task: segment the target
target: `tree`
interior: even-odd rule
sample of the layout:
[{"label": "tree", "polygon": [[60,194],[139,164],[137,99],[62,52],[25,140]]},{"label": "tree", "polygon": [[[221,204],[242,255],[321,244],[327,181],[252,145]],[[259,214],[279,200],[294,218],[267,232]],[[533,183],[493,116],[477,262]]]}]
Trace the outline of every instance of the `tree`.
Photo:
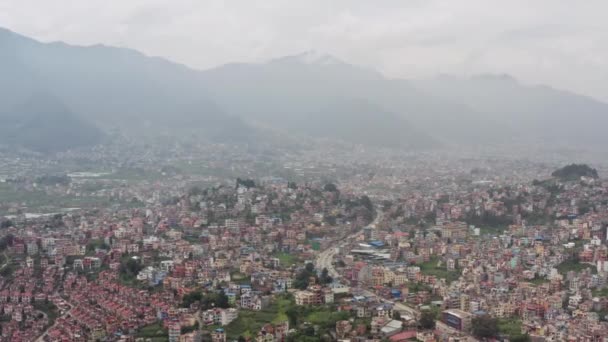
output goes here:
[{"label": "tree", "polygon": [[329,276],[327,268],[323,268],[321,275],[319,280],[321,284],[328,284],[332,282],[333,280],[331,276]]},{"label": "tree", "polygon": [[570,164],[560,169],[556,170],[552,173],[552,176],[561,180],[567,181],[580,179],[581,177],[598,178],[598,173],[596,169],[592,168],[585,164]]},{"label": "tree", "polygon": [[189,196],[193,196],[202,195],[203,194],[203,190],[201,187],[197,186],[194,186],[188,190],[188,194]]},{"label": "tree", "polygon": [[182,302],[181,307],[186,308],[190,307],[193,303],[201,301],[203,297],[201,292],[199,291],[195,291],[185,295]]},{"label": "tree", "polygon": [[290,327],[296,327],[298,322],[298,318],[300,317],[298,308],[294,306],[290,306],[286,311],[285,313],[287,316],[289,320],[289,323]]},{"label": "tree", "polygon": [[0,224],[0,228],[4,229],[6,228],[13,227],[14,225],[12,221],[8,219],[7,220],[3,220]]},{"label": "tree", "polygon": [[479,338],[490,338],[494,337],[498,334],[499,330],[498,325],[498,320],[486,314],[484,315],[480,315],[473,318],[472,323],[472,331],[473,335]]},{"label": "tree", "polygon": [[256,187],[254,180],[250,179],[245,179],[237,178],[236,185],[236,187],[239,187],[239,185],[243,186],[249,189],[249,188],[253,188]]},{"label": "tree", "polygon": [[427,310],[422,312],[419,321],[419,325],[422,329],[427,330],[431,330],[435,328],[435,314],[431,311]]},{"label": "tree", "polygon": [[216,302],[216,307],[223,308],[229,308],[230,306],[228,297],[223,290],[217,295]]},{"label": "tree", "polygon": [[337,192],[338,190],[337,186],[335,184],[331,183],[326,183],[323,189],[323,190],[327,192]]},{"label": "tree", "polygon": [[229,300],[227,296],[223,290],[221,291],[204,295],[201,300],[201,308],[204,310],[210,309],[215,307],[224,308],[230,308]]},{"label": "tree", "polygon": [[1,238],[0,239],[0,251],[5,250],[7,247],[12,245],[14,238],[15,237],[11,234],[7,234],[7,235]]},{"label": "tree", "polygon": [[530,336],[527,334],[523,334],[525,335],[521,335],[513,337],[509,337],[509,341],[512,342],[530,342],[531,340]]},{"label": "tree", "polygon": [[365,195],[361,197],[361,205],[365,207],[365,208],[371,212],[372,210],[373,212],[373,205],[370,199],[367,195]]},{"label": "tree", "polygon": [[129,258],[126,262],[123,261],[120,266],[119,272],[124,278],[125,279],[131,279],[135,277],[143,268],[143,264],[142,266],[139,261],[133,258]]},{"label": "tree", "polygon": [[312,263],[308,263],[303,270],[300,271],[296,276],[296,278],[294,282],[294,287],[302,290],[307,288],[311,277],[316,277],[314,266]]}]

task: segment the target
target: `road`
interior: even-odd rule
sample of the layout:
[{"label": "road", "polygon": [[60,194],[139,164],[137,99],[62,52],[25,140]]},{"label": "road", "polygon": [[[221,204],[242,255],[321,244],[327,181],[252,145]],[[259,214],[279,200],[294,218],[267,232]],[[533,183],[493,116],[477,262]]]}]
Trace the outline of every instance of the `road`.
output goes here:
[{"label": "road", "polygon": [[41,335],[36,339],[36,342],[43,342],[45,341],[45,337],[49,331],[57,325],[57,321],[61,318],[63,318],[70,314],[72,310],[73,310],[75,306],[71,304],[67,303],[70,307],[65,313],[60,316],[56,318],[54,323],[43,331]]},{"label": "road", "polygon": [[10,262],[12,262],[11,257],[10,259],[6,252],[7,251],[3,252],[3,256],[5,261],[0,267],[0,271],[2,270],[9,265]]},{"label": "road", "polygon": [[[342,248],[358,236],[363,233],[363,229],[362,229],[342,239],[344,241],[335,246],[327,249],[318,254],[315,264],[316,268],[320,270],[327,268],[329,275],[335,280],[341,280],[341,275],[336,270],[332,262],[334,257],[338,253],[338,248]],[[368,290],[364,290],[361,292],[365,297],[375,298],[381,302],[385,303],[392,304],[393,308],[401,312],[405,312],[414,317],[414,318],[419,317],[419,311],[402,303],[391,301],[380,297]],[[369,226],[375,229],[382,219],[384,213],[378,209],[377,214],[373,222]]]},{"label": "road", "polygon": [[[334,257],[337,253],[339,248],[346,246],[350,241],[354,239],[358,236],[363,233],[363,227],[362,229],[344,238],[342,242],[337,246],[329,248],[318,254],[315,264],[317,269],[327,268],[328,273],[331,277],[335,279],[339,279],[340,275],[335,269],[332,263]],[[383,215],[383,211],[377,210],[377,214],[374,220],[369,226],[375,228],[381,220]]]}]

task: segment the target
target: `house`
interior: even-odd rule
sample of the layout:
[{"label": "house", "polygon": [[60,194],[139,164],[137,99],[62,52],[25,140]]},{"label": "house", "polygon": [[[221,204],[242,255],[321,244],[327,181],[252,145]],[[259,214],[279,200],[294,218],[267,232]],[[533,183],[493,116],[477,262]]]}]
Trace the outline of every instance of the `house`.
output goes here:
[{"label": "house", "polygon": [[233,321],[238,318],[238,310],[234,308],[227,308],[229,309],[225,309],[221,310],[221,314],[220,323],[223,327],[229,324]]},{"label": "house", "polygon": [[218,328],[213,331],[211,335],[212,341],[213,342],[226,342],[226,335],[224,329],[220,328]]},{"label": "house", "polygon": [[247,292],[241,296],[241,306],[242,308],[251,310],[258,311],[262,310],[268,306],[270,302],[270,296],[262,296],[255,294],[251,292]]},{"label": "house", "polygon": [[305,290],[303,291],[297,291],[294,295],[296,305],[309,305],[316,304],[316,296],[313,292]]}]

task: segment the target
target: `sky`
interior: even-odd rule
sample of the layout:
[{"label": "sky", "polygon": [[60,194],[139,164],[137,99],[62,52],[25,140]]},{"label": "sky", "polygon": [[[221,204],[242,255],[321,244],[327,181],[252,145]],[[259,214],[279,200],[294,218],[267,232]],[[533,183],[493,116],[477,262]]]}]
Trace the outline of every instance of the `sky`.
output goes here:
[{"label": "sky", "polygon": [[608,101],[608,1],[602,0],[305,0],[85,0],[0,0],[0,26],[45,42],[60,41],[80,45],[102,44],[132,48],[153,56],[161,56],[197,69],[205,69],[231,62],[258,62],[311,50],[331,54],[347,62],[377,69],[388,77],[417,79],[446,74],[465,76],[488,73],[507,73],[529,84],[543,84],[580,93]]}]

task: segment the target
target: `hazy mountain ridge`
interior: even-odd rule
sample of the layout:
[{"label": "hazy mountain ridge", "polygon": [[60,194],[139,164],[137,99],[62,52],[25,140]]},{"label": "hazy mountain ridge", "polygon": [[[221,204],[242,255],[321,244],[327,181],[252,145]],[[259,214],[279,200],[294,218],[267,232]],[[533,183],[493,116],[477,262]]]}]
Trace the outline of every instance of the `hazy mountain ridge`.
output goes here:
[{"label": "hazy mountain ridge", "polygon": [[73,46],[62,43],[43,44],[3,29],[0,34],[0,69],[4,75],[11,75],[0,79],[0,112],[11,113],[18,109],[19,105],[36,93],[45,92],[51,93],[68,107],[81,119],[105,127],[128,127],[134,132],[142,131],[185,130],[213,140],[223,140],[227,137],[241,139],[249,136],[249,127],[237,118],[228,116],[203,93],[198,72],[160,58],[148,57],[133,50],[98,45],[86,47]]},{"label": "hazy mountain ridge", "polygon": [[4,143],[9,145],[20,146],[31,150],[43,152],[50,152],[66,150],[75,147],[92,146],[102,141],[104,135],[97,127],[77,117],[58,99],[48,93],[37,93],[1,117],[0,134]]},{"label": "hazy mountain ridge", "polygon": [[[134,50],[100,45],[81,47],[58,42],[45,44],[0,28],[0,96],[0,117],[18,117],[21,104],[31,101],[33,94],[50,93],[66,108],[74,127],[127,127],[136,132],[187,132],[215,141],[255,141],[267,135],[247,122],[257,122],[292,134],[337,139],[367,145],[401,148],[427,148],[445,144],[503,144],[515,140],[567,144],[593,144],[600,146],[608,141],[601,128],[608,122],[608,105],[590,98],[546,87],[523,85],[508,75],[484,75],[467,79],[445,76],[423,81],[389,79],[376,71],[349,64],[329,55],[310,52],[274,59],[266,63],[252,64],[229,64],[205,71],[198,71],[162,58],[149,57]],[[62,148],[82,146],[75,138],[73,144],[61,144]],[[16,139],[3,137],[0,143],[18,143]],[[54,132],[41,132],[40,136],[52,137]]]},{"label": "hazy mountain ridge", "polygon": [[280,127],[296,133],[322,137],[332,137],[351,142],[378,146],[427,148],[438,145],[436,140],[410,123],[406,117],[393,113],[369,96],[368,88],[372,83],[384,81],[383,77],[377,72],[344,63],[333,57],[325,56],[311,61],[308,54],[281,57],[264,64],[230,64],[202,72],[207,90],[226,111],[249,120],[271,123]]},{"label": "hazy mountain ridge", "polygon": [[[337,58],[323,57],[322,61],[331,60],[331,63],[311,63],[305,55],[295,55],[276,59],[260,64],[230,64],[202,72],[207,84],[207,90],[227,112],[252,120],[270,122],[293,129],[311,113],[325,113],[314,118],[332,122],[347,116],[335,112],[335,108],[347,108],[350,101],[357,101],[370,104],[378,110],[368,112],[369,117],[380,116],[384,113],[390,113],[389,117],[383,114],[383,120],[391,120],[390,127],[401,127],[403,131],[417,133],[401,137],[391,130],[389,136],[373,137],[375,141],[394,139],[388,145],[395,146],[401,143],[405,146],[431,147],[436,146],[438,141],[445,143],[471,143],[505,141],[510,135],[511,130],[503,124],[495,122],[461,103],[444,100],[416,87],[408,81],[387,79],[377,72],[341,62]],[[488,126],[488,133],[478,132],[473,136],[469,125],[474,121]],[[368,127],[368,134],[383,134],[373,125]],[[341,106],[335,105],[342,101],[346,102]]]},{"label": "hazy mountain ridge", "polygon": [[448,77],[440,77],[432,80],[420,81],[415,83],[417,87],[437,96],[460,102],[496,121],[514,127],[519,132],[518,136],[523,139],[533,138],[546,142],[564,144],[602,144],[608,142],[603,128],[608,122],[608,104],[599,101],[589,97],[551,88],[543,85],[532,86],[523,84],[508,75],[481,75],[470,78]]}]

